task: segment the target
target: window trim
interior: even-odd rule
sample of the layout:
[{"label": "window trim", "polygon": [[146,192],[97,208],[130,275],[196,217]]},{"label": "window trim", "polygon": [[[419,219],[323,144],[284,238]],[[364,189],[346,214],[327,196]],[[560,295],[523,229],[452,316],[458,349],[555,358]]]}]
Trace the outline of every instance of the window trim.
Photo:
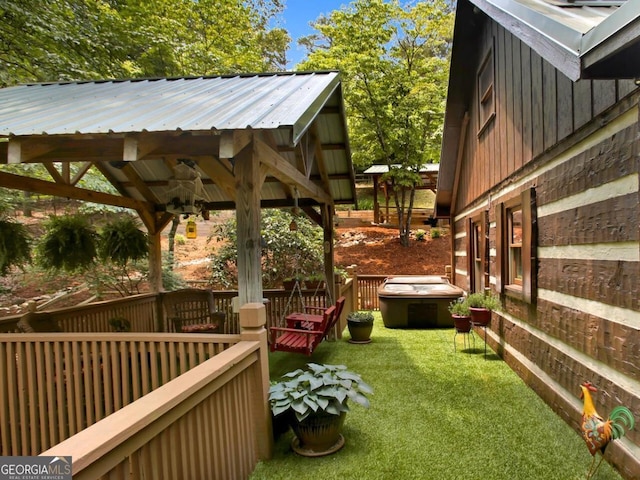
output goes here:
[{"label": "window trim", "polygon": [[[496,205],[496,291],[522,300],[527,303],[535,303],[537,298],[537,217],[535,188],[530,188],[523,191],[519,196]],[[508,219],[509,211],[513,211],[515,207],[520,207],[522,211],[522,243],[521,250],[522,272],[522,280],[521,284],[510,282],[509,269],[510,256],[509,247],[509,237],[510,231]]]},{"label": "window trim", "polygon": [[[494,55],[495,49],[492,43],[490,48],[484,56],[476,75],[477,102],[479,131],[477,136],[480,136],[496,116],[495,85],[495,57]],[[481,82],[481,78],[486,71],[491,72],[490,81],[483,90]],[[483,117],[483,106],[490,101],[488,116]]]},{"label": "window trim", "polygon": [[[467,233],[468,243],[467,256],[468,288],[470,292],[478,291],[483,292],[485,288],[489,288],[489,266],[488,255],[489,257],[488,220],[488,211],[483,211],[478,214],[467,219]],[[477,275],[477,270],[479,270],[482,278],[478,280]],[[476,262],[480,260],[480,268],[476,269]],[[476,285],[480,287],[475,289]]]}]

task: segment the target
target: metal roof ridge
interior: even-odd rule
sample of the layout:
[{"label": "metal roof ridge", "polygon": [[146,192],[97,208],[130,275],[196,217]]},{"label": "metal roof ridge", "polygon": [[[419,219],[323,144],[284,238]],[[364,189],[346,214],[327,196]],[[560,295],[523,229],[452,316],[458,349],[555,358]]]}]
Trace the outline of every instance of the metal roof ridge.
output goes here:
[{"label": "metal roof ridge", "polygon": [[627,1],[606,18],[599,24],[584,34],[581,43],[580,57],[585,55],[605,42],[608,38],[635,23],[636,24],[640,23],[640,2],[636,1]]}]

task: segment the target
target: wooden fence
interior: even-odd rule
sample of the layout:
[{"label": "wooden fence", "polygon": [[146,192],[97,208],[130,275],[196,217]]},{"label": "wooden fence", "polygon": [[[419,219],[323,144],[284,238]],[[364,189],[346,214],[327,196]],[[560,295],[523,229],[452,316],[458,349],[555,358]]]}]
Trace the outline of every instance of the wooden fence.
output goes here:
[{"label": "wooden fence", "polygon": [[264,433],[269,420],[264,417],[264,395],[256,393],[262,388],[262,371],[260,342],[242,341],[223,352],[65,441],[46,451],[41,455],[55,456],[72,455],[73,478],[78,480],[103,478],[116,479],[171,478],[198,479],[245,479],[249,477],[259,458],[263,458],[260,432]]},{"label": "wooden fence", "polygon": [[239,341],[239,336],[222,335],[113,333],[106,334],[86,333],[21,334],[0,334],[0,455],[36,455],[106,417],[209,359],[221,353]]}]

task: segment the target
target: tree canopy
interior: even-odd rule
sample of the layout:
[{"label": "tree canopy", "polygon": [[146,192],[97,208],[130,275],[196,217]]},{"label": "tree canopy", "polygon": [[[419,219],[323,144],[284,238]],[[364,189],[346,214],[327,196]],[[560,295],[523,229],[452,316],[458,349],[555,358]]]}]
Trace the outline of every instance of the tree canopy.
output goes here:
[{"label": "tree canopy", "polygon": [[321,18],[313,25],[318,32],[300,41],[308,50],[308,59],[298,67],[303,70],[326,69],[338,69],[342,72],[351,148],[355,165],[363,168],[375,163],[387,164],[391,168],[388,178],[395,190],[401,240],[405,245],[408,241],[411,211],[416,185],[421,181],[418,172],[422,164],[438,162],[442,134],[453,19],[452,6],[444,0],[402,5],[396,0],[355,0],[348,7]]},{"label": "tree canopy", "polygon": [[270,28],[271,21],[283,10],[282,0],[157,0],[153,2],[142,0],[59,0],[43,2],[39,0],[0,0],[0,85],[46,81],[203,75],[281,70],[286,65],[286,52],[290,39],[284,28]]}]

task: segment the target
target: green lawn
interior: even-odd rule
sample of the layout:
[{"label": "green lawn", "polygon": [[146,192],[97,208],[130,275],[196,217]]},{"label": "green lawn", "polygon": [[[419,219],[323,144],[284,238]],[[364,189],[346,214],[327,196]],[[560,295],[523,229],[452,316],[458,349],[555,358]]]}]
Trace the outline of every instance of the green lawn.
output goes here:
[{"label": "green lawn", "polygon": [[[592,458],[582,439],[552,411],[490,350],[484,360],[482,338],[476,337],[476,350],[462,351],[462,338],[458,336],[458,352],[453,351],[453,329],[429,330],[393,330],[384,328],[380,315],[376,313],[373,342],[367,345],[352,345],[347,342],[348,331],[342,340],[322,343],[311,358],[293,354],[275,353],[270,356],[271,379],[278,380],[281,374],[303,366],[308,362],[342,364],[362,376],[375,390],[369,410],[356,405],[347,415],[344,433],[346,444],[342,450],[326,457],[308,458],[296,455],[290,448],[291,431],[278,439],[272,459],[258,465],[251,479],[342,479],[394,479],[521,480],[542,479],[574,480],[584,479]],[[604,480],[621,478],[604,462],[594,479]]]}]

